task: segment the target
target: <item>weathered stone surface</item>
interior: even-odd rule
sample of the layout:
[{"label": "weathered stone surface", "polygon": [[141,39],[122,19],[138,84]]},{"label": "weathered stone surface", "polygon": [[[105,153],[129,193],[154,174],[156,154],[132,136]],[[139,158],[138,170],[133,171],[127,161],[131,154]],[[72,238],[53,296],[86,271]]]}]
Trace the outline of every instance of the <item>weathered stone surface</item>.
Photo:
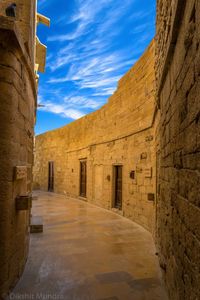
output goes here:
[{"label": "weathered stone surface", "polygon": [[32,216],[31,218],[30,229],[30,233],[42,233],[43,231],[43,218],[40,216]]},{"label": "weathered stone surface", "polygon": [[171,299],[176,300],[195,300],[200,299],[199,277],[200,271],[200,223],[200,186],[199,163],[199,123],[200,105],[199,96],[200,92],[199,77],[199,59],[200,25],[199,21],[200,13],[199,0],[188,1],[178,0],[174,1],[159,0],[157,6],[156,64],[157,91],[158,101],[160,105],[160,119],[157,115],[157,133],[156,138],[160,156],[157,168],[157,181],[159,188],[157,203],[157,243],[160,260],[166,285]]},{"label": "weathered stone surface", "polygon": [[[54,191],[56,192],[74,196],[79,196],[80,164],[80,159],[87,158],[87,201],[103,207],[109,209],[113,208],[113,185],[114,179],[113,166],[118,164],[123,165],[123,184],[122,191],[123,203],[122,207],[123,215],[139,223],[153,232],[154,228],[154,202],[148,201],[148,194],[155,192],[155,155],[153,154],[154,140],[153,119],[155,98],[154,79],[154,42],[152,42],[148,49],[135,65],[119,82],[117,91],[111,96],[107,103],[99,110],[64,127],[36,137],[36,144],[34,174],[34,186],[47,191],[48,185],[48,161],[55,161]],[[134,169],[136,176],[134,180],[128,175]],[[139,168],[141,172],[137,172]]]},{"label": "weathered stone surface", "polygon": [[[80,160],[87,159],[87,201],[108,209],[113,209],[114,166],[123,165],[122,186],[122,210],[120,214],[137,222],[154,233],[155,213],[156,207],[156,231],[155,235],[161,267],[170,298],[174,300],[195,300],[200,299],[199,283],[200,279],[200,200],[199,196],[200,188],[199,163],[200,147],[200,100],[200,4],[199,0],[157,0],[156,64],[154,56],[154,43],[151,44],[145,53],[135,65],[119,82],[117,91],[101,109],[83,118],[64,127],[37,137],[34,173],[34,186],[46,190],[48,186],[48,161],[55,161],[54,191],[78,197],[80,193]],[[33,160],[32,148],[34,132],[33,128],[36,92],[34,73],[34,65],[35,13],[35,1],[15,0],[18,8],[15,21],[2,16],[10,0],[1,0],[0,5],[0,107],[0,186],[0,241],[0,295],[8,290],[16,281],[23,269],[28,249],[28,240],[29,212],[16,212],[15,199],[19,194],[30,192],[32,179],[31,168]],[[27,175],[25,179],[16,181],[13,175],[13,167],[27,165]],[[156,104],[155,106],[154,66],[156,71]],[[138,286],[136,282],[130,282],[131,287]]]},{"label": "weathered stone surface", "polygon": [[[16,197],[20,195],[25,195],[31,192],[31,166],[33,162],[28,153],[33,151],[33,138],[31,139],[26,129],[28,123],[33,133],[35,111],[36,95],[36,89],[34,71],[34,62],[32,54],[34,49],[34,38],[35,23],[33,18],[35,17],[34,1],[16,1],[18,12],[17,21],[3,16],[5,7],[9,5],[10,1],[0,1],[0,107],[0,209],[0,299],[15,284],[22,272],[27,258],[29,239],[30,208],[25,211],[16,211]],[[15,179],[14,168],[17,166],[27,166],[27,174],[19,180]],[[26,45],[32,40],[30,47]]]}]

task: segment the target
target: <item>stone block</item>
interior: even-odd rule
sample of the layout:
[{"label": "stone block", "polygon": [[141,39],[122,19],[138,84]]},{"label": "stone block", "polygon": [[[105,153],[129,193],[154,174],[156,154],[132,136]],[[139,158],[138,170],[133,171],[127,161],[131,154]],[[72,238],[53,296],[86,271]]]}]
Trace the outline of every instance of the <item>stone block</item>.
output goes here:
[{"label": "stone block", "polygon": [[42,233],[43,231],[43,218],[40,216],[32,216],[31,219],[30,229],[30,233]]},{"label": "stone block", "polygon": [[15,180],[26,179],[27,177],[27,166],[16,166],[14,169],[14,178]]}]

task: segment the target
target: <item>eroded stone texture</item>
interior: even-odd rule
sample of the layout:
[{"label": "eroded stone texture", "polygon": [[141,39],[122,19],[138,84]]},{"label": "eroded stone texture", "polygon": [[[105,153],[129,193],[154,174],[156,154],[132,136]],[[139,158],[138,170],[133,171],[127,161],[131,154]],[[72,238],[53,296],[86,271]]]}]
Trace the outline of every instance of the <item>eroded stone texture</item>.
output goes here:
[{"label": "eroded stone texture", "polygon": [[[63,193],[74,196],[79,196],[80,180],[80,159],[87,158],[87,201],[103,207],[109,209],[113,208],[113,165],[123,165],[122,186],[122,209],[123,215],[137,222],[152,231],[154,226],[154,203],[153,199],[155,188],[155,157],[153,149],[154,145],[154,128],[152,127],[154,116],[155,105],[154,72],[154,43],[152,42],[146,52],[135,65],[119,82],[117,91],[110,98],[107,104],[97,111],[60,129],[52,131],[36,137],[36,145],[34,175],[34,184],[36,188],[47,190],[48,186],[48,162],[53,160],[55,165],[54,182],[54,192]],[[134,170],[133,179],[129,174]],[[148,200],[148,194],[151,194],[151,200]]]},{"label": "eroded stone texture", "polygon": [[157,208],[157,242],[159,249],[160,263],[163,270],[164,277],[171,299],[194,300],[200,299],[200,225],[200,178],[199,174],[200,168],[199,160],[200,146],[199,132],[200,116],[200,50],[199,46],[200,38],[200,2],[196,0],[184,1],[171,1],[159,0],[157,8],[156,66],[156,71],[158,94],[158,104],[160,108],[160,119],[157,131],[157,144],[158,180],[157,193],[158,197]]},{"label": "eroded stone texture", "polygon": [[[30,210],[17,211],[15,205],[15,200],[16,196],[28,194],[31,190],[33,151],[33,144],[35,111],[36,91],[33,54],[34,46],[33,40],[34,38],[35,22],[33,17],[24,18],[20,15],[18,21],[8,17],[3,16],[5,6],[10,5],[10,1],[1,1],[0,6],[0,107],[0,298],[13,286],[18,278],[21,274],[27,257],[29,237],[28,229]],[[27,4],[25,14],[35,16],[34,5],[35,1],[15,1],[19,9],[17,14],[23,11],[22,6]],[[26,172],[20,179],[15,176],[16,166],[25,166]]]}]

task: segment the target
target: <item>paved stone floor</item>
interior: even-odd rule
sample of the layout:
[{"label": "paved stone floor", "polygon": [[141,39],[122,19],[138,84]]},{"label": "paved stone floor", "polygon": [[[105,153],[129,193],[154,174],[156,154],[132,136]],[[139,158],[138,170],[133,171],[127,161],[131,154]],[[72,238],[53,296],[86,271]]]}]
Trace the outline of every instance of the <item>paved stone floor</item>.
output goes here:
[{"label": "paved stone floor", "polygon": [[31,234],[30,251],[28,261],[23,276],[12,293],[10,294],[9,299],[26,299],[83,300],[149,300],[166,299],[165,291],[161,285],[158,264],[152,239],[150,234],[140,226],[116,214],[89,204],[81,200],[74,199],[51,193],[47,193],[37,192],[38,199],[33,201],[32,215],[42,215],[44,222],[44,233]]}]

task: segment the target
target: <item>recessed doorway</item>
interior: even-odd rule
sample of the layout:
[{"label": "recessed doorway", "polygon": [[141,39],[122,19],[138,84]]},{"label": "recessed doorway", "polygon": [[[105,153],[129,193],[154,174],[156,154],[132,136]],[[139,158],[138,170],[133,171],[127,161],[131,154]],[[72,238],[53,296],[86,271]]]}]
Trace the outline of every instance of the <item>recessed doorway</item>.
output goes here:
[{"label": "recessed doorway", "polygon": [[53,192],[54,190],[54,163],[55,162],[52,161],[48,162],[48,190],[49,192]]},{"label": "recessed doorway", "polygon": [[120,165],[116,166],[114,166],[114,204],[114,208],[116,208],[120,210],[122,209],[122,166]]},{"label": "recessed doorway", "polygon": [[87,186],[87,161],[85,160],[81,160],[80,163],[80,196],[86,198]]}]

